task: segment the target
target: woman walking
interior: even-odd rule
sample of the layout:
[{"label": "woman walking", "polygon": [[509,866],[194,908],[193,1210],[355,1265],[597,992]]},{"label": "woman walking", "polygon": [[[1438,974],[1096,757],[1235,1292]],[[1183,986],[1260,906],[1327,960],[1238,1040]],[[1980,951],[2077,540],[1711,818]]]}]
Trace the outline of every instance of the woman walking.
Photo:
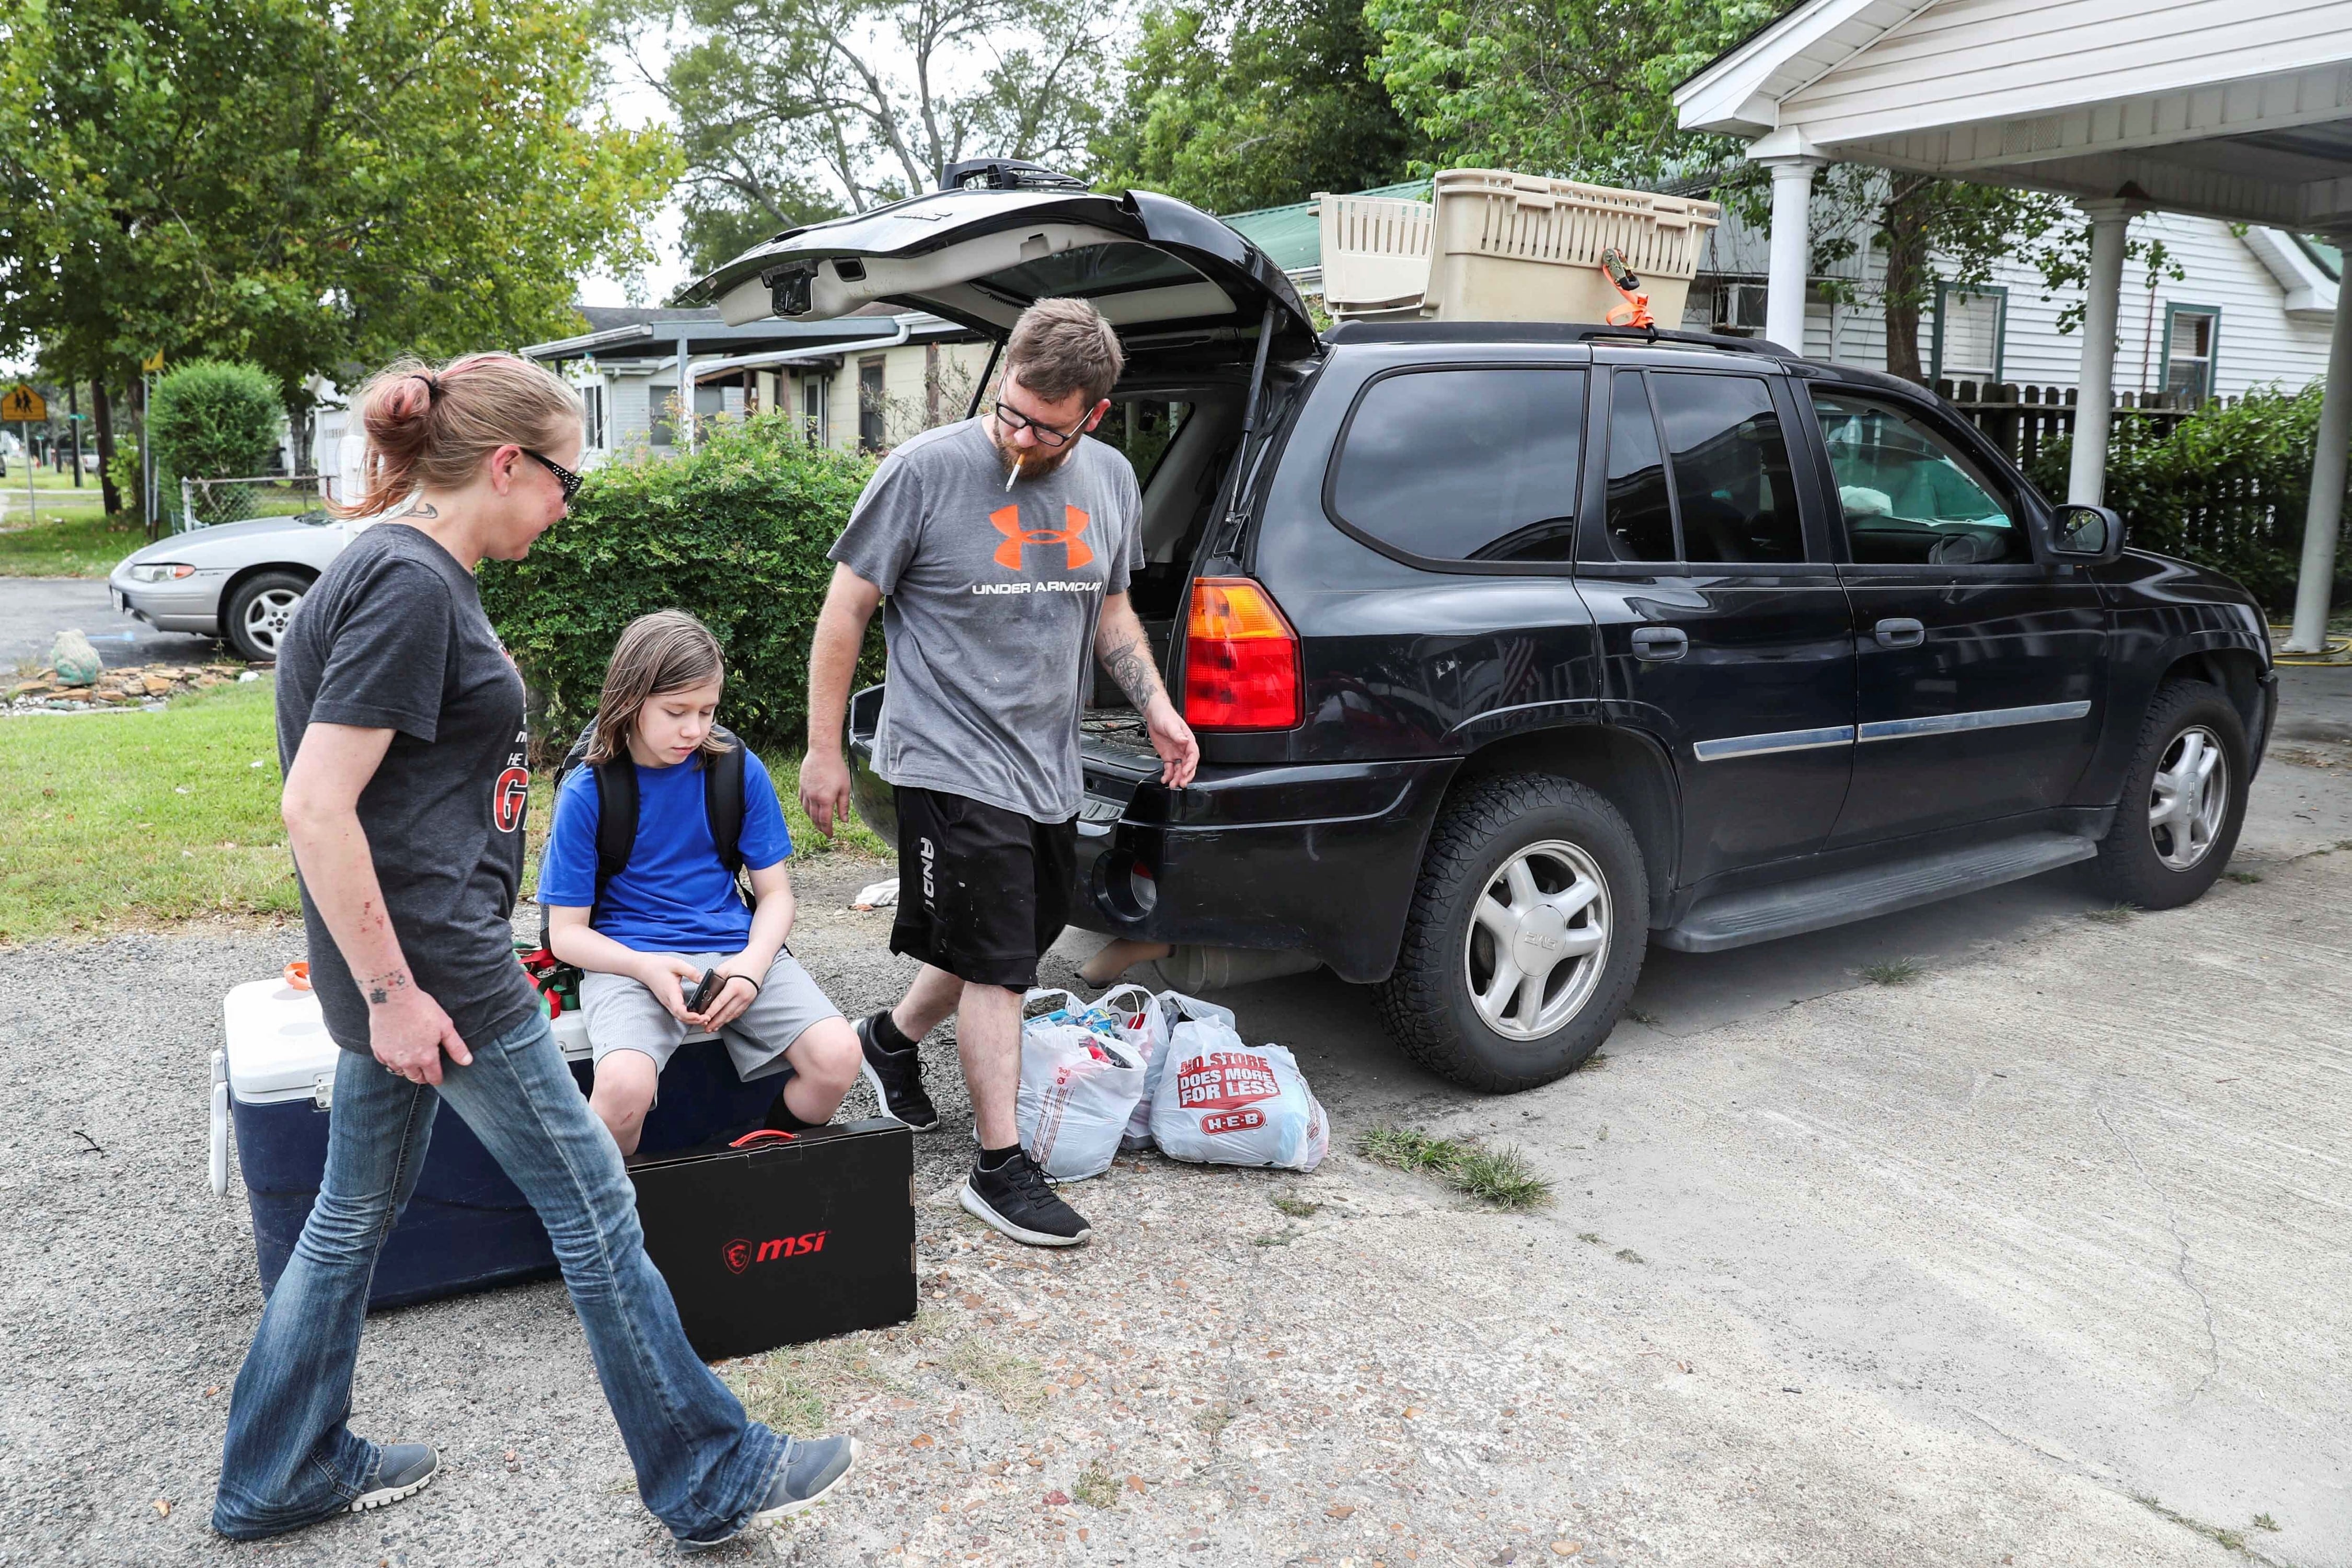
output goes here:
[{"label": "woman walking", "polygon": [[843,1479],[856,1457],[848,1436],[798,1442],[755,1424],[686,1342],[667,1285],[646,1258],[621,1153],[574,1084],[511,945],[509,921],[522,864],[527,773],[523,686],[482,611],[472,573],[482,559],[519,559],[564,512],[575,490],[583,423],[578,396],[541,366],[488,353],[435,368],[404,362],[371,381],[361,400],[369,447],[365,490],[341,515],[391,516],[357,536],[313,586],[281,645],[276,700],[286,820],[300,881],[313,985],[339,1058],[322,1186],[234,1386],[214,1524],[224,1536],[253,1540],[399,1500],[431,1482],[438,1458],[422,1443],[376,1444],[347,1428],[352,1376],[376,1254],[413,1191],[442,1103],[460,1116],[532,1204],[547,1229],[646,1504],[685,1547],[716,1546],[759,1520],[804,1508]]}]

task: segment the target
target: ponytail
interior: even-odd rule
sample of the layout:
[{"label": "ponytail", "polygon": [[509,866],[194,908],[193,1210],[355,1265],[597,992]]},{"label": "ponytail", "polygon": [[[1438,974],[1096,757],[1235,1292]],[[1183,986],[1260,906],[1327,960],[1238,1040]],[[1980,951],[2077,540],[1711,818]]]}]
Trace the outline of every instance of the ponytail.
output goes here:
[{"label": "ponytail", "polygon": [[580,433],[584,412],[578,394],[545,367],[509,353],[483,353],[460,357],[436,368],[415,358],[402,358],[369,380],[356,400],[366,441],[361,493],[348,501],[329,500],[325,509],[340,518],[376,516],[392,510],[423,488],[456,489],[469,480],[485,454],[507,444],[541,452]]}]

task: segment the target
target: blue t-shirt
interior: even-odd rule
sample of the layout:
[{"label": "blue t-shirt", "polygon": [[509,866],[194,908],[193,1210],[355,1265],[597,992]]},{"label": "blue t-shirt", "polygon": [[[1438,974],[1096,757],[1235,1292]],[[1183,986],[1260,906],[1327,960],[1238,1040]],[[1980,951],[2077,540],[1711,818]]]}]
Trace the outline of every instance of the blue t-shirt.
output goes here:
[{"label": "blue t-shirt", "polygon": [[[700,761],[693,759],[664,768],[636,767],[640,822],[628,867],[606,883],[593,924],[596,930],[636,952],[723,952],[739,950],[749,938],[751,916],[719,858],[708,823]],[[542,859],[537,898],[543,907],[596,906],[596,845],[600,802],[592,768],[583,765],[567,775],[559,792]],[[759,870],[782,862],[793,849],[774,786],[760,758],[746,749],[744,816],[739,844],[745,868]]]}]

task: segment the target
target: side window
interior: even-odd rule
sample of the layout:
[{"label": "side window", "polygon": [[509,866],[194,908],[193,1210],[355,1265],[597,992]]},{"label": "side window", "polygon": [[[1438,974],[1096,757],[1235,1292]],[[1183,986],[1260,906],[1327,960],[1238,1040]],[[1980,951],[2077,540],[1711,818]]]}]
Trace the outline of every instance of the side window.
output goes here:
[{"label": "side window", "polygon": [[1839,393],[1814,392],[1813,402],[1836,484],[1853,560],[1862,563],[1953,565],[2029,563],[2032,553],[2011,504],[1998,499],[2002,489],[1972,459],[1927,425],[1899,408]]},{"label": "side window", "polygon": [[1605,518],[1606,531],[1617,560],[1633,562],[1675,562],[1677,554],[1663,455],[1641,373],[1622,370],[1613,375],[1610,418]]},{"label": "side window", "polygon": [[1672,461],[1685,560],[1693,563],[1798,562],[1805,558],[1802,529],[1786,441],[1766,382],[1748,376],[1656,372],[1651,378]]},{"label": "side window", "polygon": [[1549,563],[1571,561],[1586,374],[1580,369],[1464,369],[1392,374],[1370,384],[1353,412],[1331,481],[1331,508],[1345,522],[1401,551],[1426,558],[1461,561]]}]

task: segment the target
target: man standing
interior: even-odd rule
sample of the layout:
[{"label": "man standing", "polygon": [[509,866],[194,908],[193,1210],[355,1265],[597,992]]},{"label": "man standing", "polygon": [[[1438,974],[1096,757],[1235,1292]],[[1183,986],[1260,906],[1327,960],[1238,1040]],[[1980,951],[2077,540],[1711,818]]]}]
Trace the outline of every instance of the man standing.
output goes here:
[{"label": "man standing", "polygon": [[997,398],[984,416],[926,432],[898,447],[876,471],[830,555],[837,563],[812,648],[809,746],[799,782],[802,805],[822,832],[847,814],[850,782],[841,739],[845,706],[866,625],[884,599],[889,686],[875,744],[875,766],[897,792],[900,894],[889,946],[925,963],[901,1002],[856,1024],[866,1063],[890,1113],[919,1131],[940,1121],[922,1084],[916,1044],[951,1014],[982,1149],[960,1196],[964,1208],[1007,1236],[1034,1246],[1076,1246],[1091,1236],[1086,1222],[1048,1186],[1016,1136],[1022,997],[1067,919],[1082,792],[1077,734],[1090,649],[1144,716],[1168,788],[1186,786],[1198,765],[1198,744],[1165,691],[1126,588],[1142,562],[1138,479],[1122,454],[1086,437],[1106,414],[1124,358],[1112,327],[1085,300],[1052,298],[1033,304],[1013,328]]}]

